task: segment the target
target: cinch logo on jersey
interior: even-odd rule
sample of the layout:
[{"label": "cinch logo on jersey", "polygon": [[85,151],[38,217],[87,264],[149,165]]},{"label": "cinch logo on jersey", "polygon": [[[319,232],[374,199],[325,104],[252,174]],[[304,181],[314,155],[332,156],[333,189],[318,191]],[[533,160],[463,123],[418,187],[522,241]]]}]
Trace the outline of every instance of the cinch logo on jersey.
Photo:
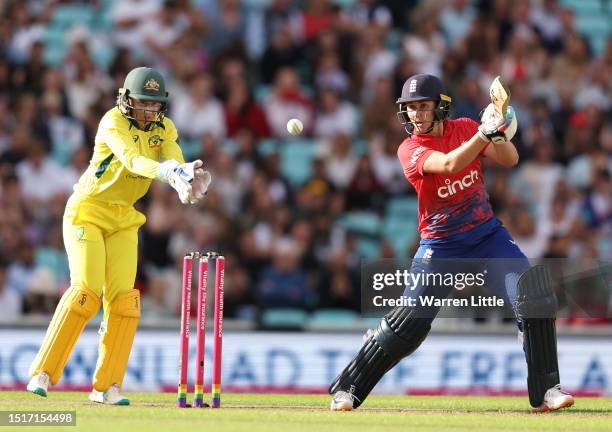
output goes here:
[{"label": "cinch logo on jersey", "polygon": [[440,198],[446,198],[455,195],[458,191],[462,191],[466,188],[472,186],[478,178],[478,172],[475,170],[471,170],[469,174],[467,174],[460,180],[453,181],[452,184],[450,179],[446,179],[445,182],[446,186],[442,186],[438,188],[437,193]]}]

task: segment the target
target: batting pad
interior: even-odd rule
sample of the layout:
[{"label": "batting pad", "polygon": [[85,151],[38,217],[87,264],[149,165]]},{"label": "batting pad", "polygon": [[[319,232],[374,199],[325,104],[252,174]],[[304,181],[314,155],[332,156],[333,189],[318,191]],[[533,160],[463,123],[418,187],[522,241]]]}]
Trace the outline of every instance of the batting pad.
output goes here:
[{"label": "batting pad", "polygon": [[55,311],[42,344],[29,369],[29,375],[33,376],[41,372],[46,372],[50,377],[51,382],[54,386],[61,377],[64,368],[75,344],[88,321],[97,314],[101,304],[100,297],[93,291],[83,287],[71,287],[62,297]]},{"label": "batting pad", "polygon": [[524,350],[527,362],[528,376],[527,380],[529,399],[532,407],[538,407],[542,404],[547,390],[560,383],[559,369],[558,364],[555,318],[558,302],[552,286],[552,277],[548,268],[541,265],[537,265],[524,272],[519,279],[517,285],[518,293],[516,310],[523,323]]},{"label": "batting pad", "polygon": [[415,351],[425,339],[431,327],[428,321],[419,317],[416,311],[409,307],[396,307],[385,315],[378,327],[366,341],[354,358],[333,382],[328,391],[331,395],[342,390],[350,393],[354,396],[353,407],[358,408],[387,371],[393,367],[403,358]]},{"label": "batting pad", "polygon": [[126,370],[130,352],[140,316],[140,294],[138,290],[133,289],[115,298],[113,302],[108,305],[108,316],[105,328],[103,322],[103,328],[99,346],[99,355],[93,381],[93,388],[98,391],[106,391],[111,385],[117,383],[120,388]]}]

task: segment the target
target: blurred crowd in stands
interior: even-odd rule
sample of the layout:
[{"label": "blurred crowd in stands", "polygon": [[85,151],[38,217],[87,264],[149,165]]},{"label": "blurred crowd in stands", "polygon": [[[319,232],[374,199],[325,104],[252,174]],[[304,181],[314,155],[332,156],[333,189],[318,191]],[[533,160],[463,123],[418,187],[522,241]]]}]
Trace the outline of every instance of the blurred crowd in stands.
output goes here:
[{"label": "blurred crowd in stands", "polygon": [[[483,160],[493,209],[528,257],[612,258],[612,8],[606,1],[516,0],[128,0],[54,1],[5,0],[0,4],[0,321],[18,320],[25,314],[50,314],[70,280],[61,231],[62,212],[73,185],[88,165],[99,118],[114,105],[116,92],[130,68],[143,65],[159,68],[167,79],[170,99],[168,116],[176,123],[186,158],[201,158],[213,175],[212,191],[198,208],[181,207],[174,191],[156,181],[138,207],[149,219],[141,231],[139,271],[136,284],[143,294],[143,316],[174,317],[179,313],[181,259],[187,250],[216,250],[227,256],[225,316],[253,320],[266,308],[291,307],[309,311],[325,308],[360,310],[360,260],[364,257],[410,257],[418,242],[415,210],[403,216],[397,229],[388,229],[390,202],[413,203],[416,195],[405,179],[395,151],[406,135],[396,118],[396,99],[406,78],[418,72],[441,75],[452,98],[452,117],[477,117],[488,101],[488,85],[500,73],[510,86],[520,129],[514,140],[522,158],[517,168],[503,169]],[[296,139],[285,130],[290,117],[304,121],[305,133]],[[369,227],[346,223],[352,216],[373,222]],[[604,31],[588,31],[603,22]]]}]

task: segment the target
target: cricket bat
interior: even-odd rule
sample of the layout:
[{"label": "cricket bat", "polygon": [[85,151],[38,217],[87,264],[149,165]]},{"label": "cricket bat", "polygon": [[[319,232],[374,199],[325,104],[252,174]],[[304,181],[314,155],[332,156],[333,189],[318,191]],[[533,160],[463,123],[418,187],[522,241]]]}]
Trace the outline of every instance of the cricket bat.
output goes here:
[{"label": "cricket bat", "polygon": [[507,86],[503,82],[500,76],[497,76],[492,82],[489,90],[490,94],[491,101],[499,110],[505,118],[510,99],[511,94]]}]

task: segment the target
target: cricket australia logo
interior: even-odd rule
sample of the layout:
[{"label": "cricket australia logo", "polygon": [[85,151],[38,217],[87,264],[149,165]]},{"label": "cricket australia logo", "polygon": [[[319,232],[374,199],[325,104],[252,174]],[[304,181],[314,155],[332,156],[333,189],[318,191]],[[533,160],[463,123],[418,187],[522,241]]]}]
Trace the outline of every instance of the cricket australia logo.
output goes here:
[{"label": "cricket australia logo", "polygon": [[82,241],[84,240],[85,228],[81,226],[75,229],[75,234],[76,238],[78,241]]},{"label": "cricket australia logo", "polygon": [[155,136],[151,136],[148,141],[149,148],[151,148],[160,147],[163,141],[163,139],[158,135],[153,135]]},{"label": "cricket australia logo", "polygon": [[160,85],[155,79],[151,78],[145,83],[144,89],[150,91],[159,91],[160,87]]}]

